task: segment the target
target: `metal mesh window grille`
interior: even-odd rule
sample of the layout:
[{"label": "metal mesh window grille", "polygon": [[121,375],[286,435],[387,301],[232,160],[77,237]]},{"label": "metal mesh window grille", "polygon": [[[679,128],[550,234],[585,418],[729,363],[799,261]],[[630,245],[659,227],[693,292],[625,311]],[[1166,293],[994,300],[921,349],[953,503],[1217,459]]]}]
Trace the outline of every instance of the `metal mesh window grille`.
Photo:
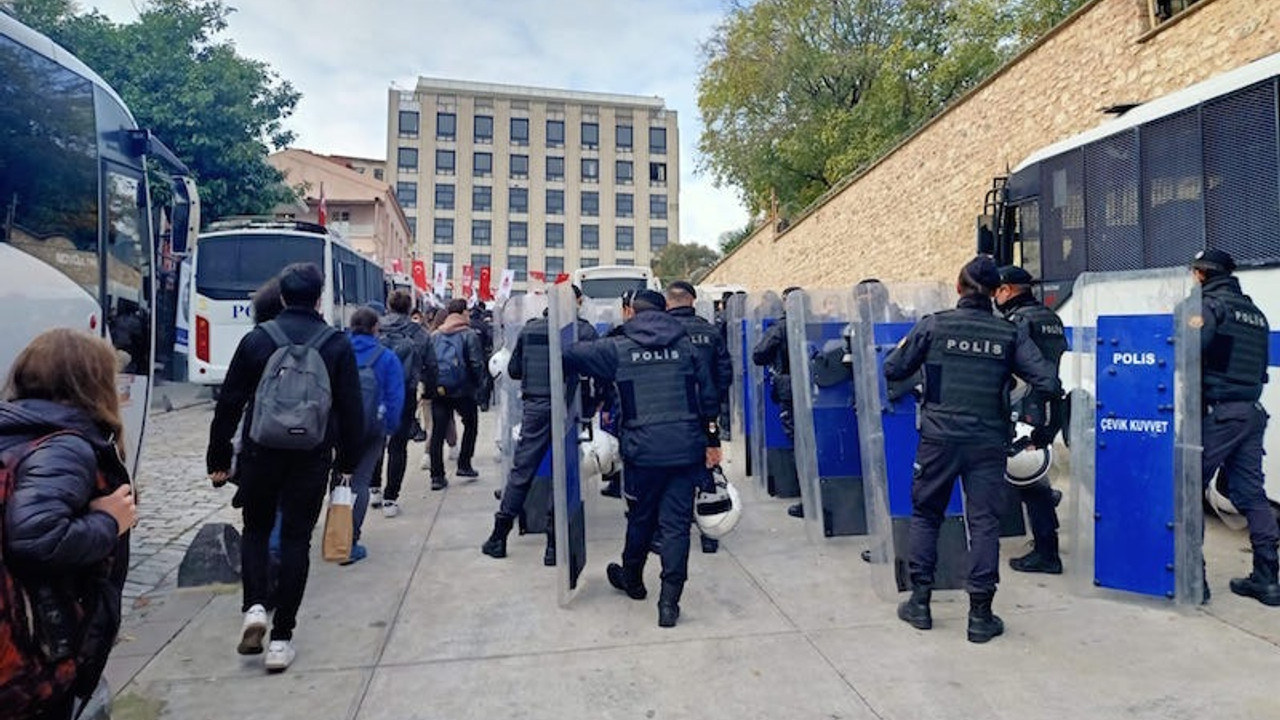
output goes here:
[{"label": "metal mesh window grille", "polygon": [[1272,261],[1280,259],[1280,170],[1278,166],[1277,127],[1277,99],[1275,80],[1269,80],[1203,106],[1205,231],[1208,246],[1230,252],[1237,261]]},{"label": "metal mesh window grille", "polygon": [[1194,109],[1143,125],[1140,136],[1143,184],[1142,205],[1146,267],[1169,267],[1183,265],[1203,246],[1204,213],[1199,112]]},{"label": "metal mesh window grille", "polygon": [[1090,271],[1109,271],[1141,269],[1145,262],[1139,208],[1139,169],[1136,132],[1130,131],[1085,146],[1085,190],[1087,231],[1090,245],[1087,266]]},{"label": "metal mesh window grille", "polygon": [[1041,198],[1042,264],[1045,280],[1072,279],[1086,268],[1085,208],[1084,203],[1083,152],[1072,151],[1045,161],[1041,168]]}]

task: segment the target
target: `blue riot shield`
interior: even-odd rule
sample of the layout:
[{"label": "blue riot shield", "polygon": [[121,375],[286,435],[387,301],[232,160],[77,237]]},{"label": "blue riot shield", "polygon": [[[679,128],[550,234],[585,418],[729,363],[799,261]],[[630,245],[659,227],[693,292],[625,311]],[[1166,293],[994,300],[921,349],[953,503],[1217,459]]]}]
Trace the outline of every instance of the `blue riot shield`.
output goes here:
[{"label": "blue riot shield", "polygon": [[848,291],[813,290],[793,292],[786,300],[787,326],[795,416],[795,458],[807,529],[812,539],[868,534],[859,442],[855,412],[852,360],[848,345],[853,319],[853,295]]},{"label": "blue riot shield", "polygon": [[1203,589],[1201,488],[1199,290],[1189,272],[1181,268],[1081,275],[1073,288],[1074,320],[1071,458],[1076,528],[1068,560],[1081,592],[1113,591],[1117,597],[1147,596],[1189,605],[1200,604]]},{"label": "blue riot shield", "polygon": [[[891,384],[884,379],[883,362],[921,317],[948,307],[955,294],[939,283],[887,285],[877,283],[859,284],[852,293],[855,312],[851,342],[854,370],[858,427],[866,508],[871,543],[870,552],[873,586],[880,596],[891,601],[910,586],[907,565],[912,504],[913,465],[919,438],[917,417],[919,384],[916,380]],[[935,590],[962,588],[968,573],[968,553],[959,482],[940,532]]]},{"label": "blue riot shield", "polygon": [[785,359],[788,350],[784,332],[779,343],[772,343],[776,353],[774,361],[755,364],[755,356],[765,342],[780,336],[769,331],[776,325],[786,322],[781,296],[772,292],[749,296],[750,334],[747,350],[752,359],[751,368],[753,416],[753,469],[758,469],[757,477],[769,495],[785,498],[800,497],[800,489],[796,474],[793,437],[794,410],[791,395],[789,364]]},{"label": "blue riot shield", "polygon": [[750,358],[747,307],[747,295],[742,293],[731,296],[726,302],[724,312],[728,345],[733,367],[733,385],[729,401],[732,444],[732,461],[741,463],[746,476],[753,475],[751,435],[752,419],[752,384],[750,372],[752,365]]},{"label": "blue riot shield", "polygon": [[551,388],[567,388],[565,393],[552,392],[552,444],[551,461],[553,480],[553,497],[559,596],[560,605],[565,606],[573,599],[579,586],[579,579],[586,562],[586,523],[579,446],[582,424],[581,401],[578,378],[566,373],[563,361],[565,350],[578,341],[578,305],[571,287],[566,284],[558,284],[548,291],[548,305]]}]

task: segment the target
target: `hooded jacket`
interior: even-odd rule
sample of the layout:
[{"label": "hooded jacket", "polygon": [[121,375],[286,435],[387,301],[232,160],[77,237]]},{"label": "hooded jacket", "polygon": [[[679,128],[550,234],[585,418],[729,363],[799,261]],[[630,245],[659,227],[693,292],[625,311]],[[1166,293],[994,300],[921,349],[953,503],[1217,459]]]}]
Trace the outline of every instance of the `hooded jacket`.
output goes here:
[{"label": "hooded jacket", "polygon": [[388,345],[388,338],[399,336],[410,338],[414,346],[413,367],[404,367],[406,383],[410,385],[410,393],[416,392],[416,385],[420,382],[429,387],[434,387],[437,375],[437,366],[435,356],[432,350],[430,334],[420,323],[414,321],[408,316],[396,313],[388,313],[379,323],[379,335],[384,345]]},{"label": "hooded jacket", "polygon": [[403,368],[399,360],[391,350],[384,348],[380,342],[371,335],[353,333],[349,336],[354,350],[358,369],[364,366],[376,349],[381,347],[384,351],[372,366],[378,381],[384,435],[393,435],[399,427],[405,401],[405,384]]},{"label": "hooded jacket", "polygon": [[[53,585],[59,597],[76,597],[88,611],[80,654],[82,662],[73,690],[86,697],[96,686],[120,626],[122,592],[129,563],[129,533],[119,534],[115,520],[105,512],[88,510],[90,501],[129,482],[128,473],[109,435],[83,410],[44,400],[23,400],[0,403],[0,453],[61,430],[75,433],[52,438],[33,452],[18,466],[12,495],[4,508],[4,561],[24,583]],[[98,487],[99,471],[105,481],[105,488]]]},{"label": "hooded jacket", "polygon": [[454,397],[474,397],[483,383],[483,377],[486,372],[485,364],[486,360],[479,336],[471,329],[469,315],[464,312],[447,315],[436,331],[436,335],[448,335],[463,334],[463,346],[467,371],[467,383]]}]

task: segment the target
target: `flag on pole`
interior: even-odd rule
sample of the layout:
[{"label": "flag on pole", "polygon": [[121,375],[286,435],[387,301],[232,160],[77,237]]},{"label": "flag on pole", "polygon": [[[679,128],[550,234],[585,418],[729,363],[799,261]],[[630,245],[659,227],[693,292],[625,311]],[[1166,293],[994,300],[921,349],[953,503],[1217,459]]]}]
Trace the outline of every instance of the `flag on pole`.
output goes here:
[{"label": "flag on pole", "polygon": [[395,273],[403,273],[403,263],[401,259],[397,258],[392,260],[392,271]]},{"label": "flag on pole", "polygon": [[473,266],[469,264],[462,266],[462,275],[461,292],[463,297],[471,298],[473,289]]},{"label": "flag on pole", "polygon": [[433,292],[439,298],[443,298],[448,276],[448,271],[449,267],[448,263],[434,263],[434,272]]},{"label": "flag on pole", "polygon": [[494,299],[491,284],[491,267],[485,266],[480,269],[480,277],[478,291],[478,296],[481,301],[487,302]]},{"label": "flag on pole", "polygon": [[511,295],[515,275],[515,271],[510,269],[504,269],[502,273],[498,292],[498,296],[499,301],[506,301]]},{"label": "flag on pole", "polygon": [[320,184],[320,189],[318,209],[318,224],[323,227],[326,226],[327,220],[327,206],[323,180]]},{"label": "flag on pole", "polygon": [[412,260],[412,272],[414,284],[418,290],[424,293],[428,290],[429,286],[425,262],[422,260]]},{"label": "flag on pole", "polygon": [[528,276],[529,274],[530,279],[545,283],[546,277],[545,272],[541,271],[529,271]]},{"label": "flag on pole", "polygon": [[554,284],[560,284],[564,283],[568,281],[570,277],[568,273],[560,273],[555,277]]}]

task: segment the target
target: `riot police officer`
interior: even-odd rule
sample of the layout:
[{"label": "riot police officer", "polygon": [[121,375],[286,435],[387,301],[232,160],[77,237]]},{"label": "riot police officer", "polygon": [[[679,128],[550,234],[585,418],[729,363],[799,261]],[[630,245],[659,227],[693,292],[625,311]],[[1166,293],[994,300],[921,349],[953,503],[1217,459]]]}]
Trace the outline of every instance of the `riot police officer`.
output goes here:
[{"label": "riot police officer", "polygon": [[[1037,300],[1031,292],[1032,277],[1024,268],[1010,265],[1000,269],[1000,284],[994,295],[996,306],[1005,318],[1025,331],[1058,377],[1060,370],[1060,359],[1067,349],[1064,325],[1057,314]],[[1018,488],[1020,499],[1026,506],[1034,543],[1033,550],[1024,556],[1010,559],[1009,566],[1017,572],[1061,574],[1062,570],[1057,531],[1058,527],[1054,492],[1047,480]],[[1030,391],[1014,407],[1018,420],[1034,428],[1028,442],[1032,447],[1041,448],[1051,445],[1060,427],[1061,409],[1053,399]]]},{"label": "riot police officer", "polygon": [[653,290],[640,290],[630,302],[633,317],[624,324],[620,334],[591,342],[579,342],[565,352],[567,369],[615,384],[621,410],[620,435],[626,495],[633,500],[628,514],[626,538],[621,564],[611,563],[606,570],[610,584],[633,599],[642,601],[647,595],[642,573],[655,532],[661,527],[661,591],[658,605],[659,627],[674,627],[679,615],[679,603],[686,578],[695,488],[707,479],[707,469],[719,463],[718,398],[712,372],[694,347],[680,321],[665,312],[665,298]]},{"label": "riot police officer", "polygon": [[[679,320],[684,326],[696,350],[711,369],[719,402],[722,408],[727,399],[732,385],[732,363],[725,340],[715,325],[706,319],[697,315],[693,306],[698,296],[695,289],[689,282],[677,281],[667,286],[665,291],[668,313]],[[715,553],[718,549],[718,539],[701,535],[701,545],[703,553]]]},{"label": "riot police officer", "polygon": [[[794,404],[790,379],[791,365],[788,347],[786,317],[785,312],[763,335],[752,352],[752,361],[755,365],[766,367],[772,372],[772,398],[779,408],[779,419],[783,430],[789,439],[794,440]],[[800,518],[804,516],[802,503],[796,503],[788,507],[787,513],[793,517]],[[802,288],[793,286],[785,289],[782,294],[783,302],[793,292]]]},{"label": "riot police officer", "polygon": [[1277,544],[1280,539],[1277,522],[1266,497],[1262,469],[1263,442],[1268,416],[1259,402],[1263,385],[1267,380],[1269,324],[1264,314],[1242,290],[1234,274],[1235,262],[1227,252],[1210,249],[1197,254],[1190,267],[1202,288],[1202,314],[1191,323],[1200,324],[1202,357],[1202,464],[1203,482],[1207,485],[1218,471],[1225,473],[1229,499],[1247,521],[1252,548],[1252,571],[1249,576],[1230,580],[1230,591],[1270,606],[1280,606],[1280,584],[1277,580]]},{"label": "riot police officer", "polygon": [[923,367],[923,396],[912,493],[913,513],[910,529],[909,571],[913,595],[898,607],[898,617],[919,629],[932,628],[930,603],[936,565],[939,532],[957,475],[963,480],[966,497],[965,514],[970,543],[968,640],[979,644],[1003,633],[1003,623],[991,610],[999,574],[999,513],[1003,505],[1003,474],[1009,439],[1008,393],[1013,374],[1021,378],[1035,390],[1056,397],[1062,390],[1058,379],[1024,329],[993,314],[991,295],[1001,282],[997,266],[989,256],[978,256],[962,268],[956,286],[960,298],[956,308],[922,318],[883,363],[888,381],[904,381]]},{"label": "riot police officer", "polygon": [[[551,409],[550,352],[546,312],[541,316],[530,321],[522,328],[508,363],[508,377],[521,381],[522,415],[519,440],[514,453],[511,471],[500,497],[500,507],[495,515],[493,531],[481,548],[484,554],[494,558],[505,558],[507,539],[517,517],[523,508],[537,470],[551,443]],[[547,543],[544,555],[544,565],[553,566],[556,562],[554,524],[549,522],[546,531]],[[596,330],[588,321],[578,319],[578,336],[584,340],[597,338]],[[575,296],[581,304],[582,292],[574,285]]]}]

